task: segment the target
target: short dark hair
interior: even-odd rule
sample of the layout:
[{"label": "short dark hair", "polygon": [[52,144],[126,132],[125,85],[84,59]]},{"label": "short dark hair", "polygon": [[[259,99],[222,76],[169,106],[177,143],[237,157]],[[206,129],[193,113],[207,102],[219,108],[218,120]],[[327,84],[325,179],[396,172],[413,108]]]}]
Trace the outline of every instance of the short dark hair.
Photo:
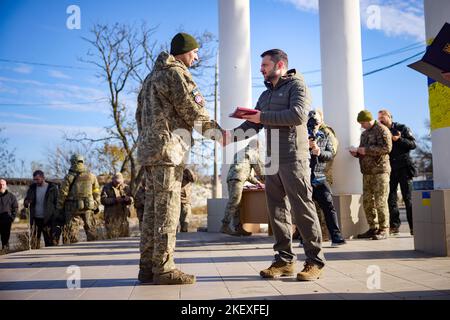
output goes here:
[{"label": "short dark hair", "polygon": [[44,177],[44,172],[40,170],[36,170],[35,172],[34,170],[33,177],[39,176]]},{"label": "short dark hair", "polygon": [[270,56],[272,61],[276,64],[277,63],[282,60],[285,64],[287,69],[288,67],[288,57],[287,53],[280,49],[273,49],[265,51],[261,54],[261,58],[263,58],[266,56]]}]

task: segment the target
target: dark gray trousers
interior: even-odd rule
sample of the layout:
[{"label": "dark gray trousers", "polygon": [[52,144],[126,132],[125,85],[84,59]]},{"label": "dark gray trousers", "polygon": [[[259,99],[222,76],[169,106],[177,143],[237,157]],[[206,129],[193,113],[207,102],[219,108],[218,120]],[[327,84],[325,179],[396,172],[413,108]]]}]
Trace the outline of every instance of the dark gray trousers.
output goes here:
[{"label": "dark gray trousers", "polygon": [[320,225],[318,217],[312,197],[312,187],[310,183],[310,170],[308,158],[301,161],[285,164],[280,164],[278,173],[273,175],[266,175],[266,193],[269,216],[269,221],[275,238],[274,251],[279,252],[275,257],[276,260],[291,261],[295,261],[295,255],[292,250],[292,218],[293,218],[302,237],[306,258],[306,262],[322,266],[325,264],[325,260],[322,249],[322,237]]}]

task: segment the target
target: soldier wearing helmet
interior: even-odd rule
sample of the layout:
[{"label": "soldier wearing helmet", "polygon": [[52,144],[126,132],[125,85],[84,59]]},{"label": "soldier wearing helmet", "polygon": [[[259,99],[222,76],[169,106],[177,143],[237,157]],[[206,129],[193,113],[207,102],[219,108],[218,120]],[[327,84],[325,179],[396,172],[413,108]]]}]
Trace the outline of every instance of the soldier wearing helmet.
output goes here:
[{"label": "soldier wearing helmet", "polygon": [[63,239],[63,243],[75,243],[79,241],[79,227],[78,223],[81,219],[84,224],[84,228],[86,235],[88,241],[93,241],[97,239],[96,224],[94,214],[98,212],[98,208],[100,201],[100,188],[96,176],[89,172],[85,165],[83,155],[75,154],[70,158],[71,166],[61,185],[58,198],[57,208],[60,213],[61,220],[64,222]]}]

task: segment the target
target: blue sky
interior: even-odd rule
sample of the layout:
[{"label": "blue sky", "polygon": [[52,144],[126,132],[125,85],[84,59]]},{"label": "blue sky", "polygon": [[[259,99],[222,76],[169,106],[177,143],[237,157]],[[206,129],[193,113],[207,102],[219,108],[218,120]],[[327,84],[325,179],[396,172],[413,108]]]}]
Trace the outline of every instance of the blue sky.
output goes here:
[{"label": "blue sky", "polygon": [[[199,33],[206,30],[218,36],[218,5],[216,0],[198,0],[190,2],[179,0],[164,1],[114,0],[77,1],[55,0],[1,0],[0,8],[0,59],[71,66],[88,70],[41,66],[0,61],[0,125],[9,141],[10,148],[16,148],[16,158],[28,164],[34,159],[45,163],[46,151],[61,142],[62,132],[73,133],[81,129],[93,136],[102,134],[104,126],[110,124],[107,105],[103,102],[90,103],[106,97],[106,85],[96,78],[94,68],[81,62],[77,59],[86,56],[89,46],[81,37],[90,37],[89,28],[95,23],[139,23],[144,20],[149,26],[158,26],[154,39],[162,43],[168,42],[174,34],[181,29],[191,33]],[[320,69],[319,17],[316,0],[251,0],[251,42],[252,72],[254,79],[253,98],[254,102],[262,91],[259,71],[260,53],[270,48],[278,47],[283,49],[289,54],[291,66],[302,72]],[[423,5],[421,0],[361,0],[362,22],[362,46],[363,58],[369,58],[414,44],[419,44],[415,49],[364,63],[364,72],[370,71],[394,63],[421,51],[424,38]],[[424,122],[429,116],[426,78],[410,69],[403,64],[364,78],[365,106],[374,113],[381,108],[389,108],[397,121],[407,123],[419,137],[427,133]],[[66,8],[73,3],[81,8],[81,30],[69,30],[66,26],[67,15]],[[377,5],[381,10],[381,24],[378,30],[368,29],[366,23],[366,8],[371,5]],[[322,101],[320,85],[312,88],[313,107],[321,107]],[[320,73],[306,73],[306,79],[309,85],[320,84]],[[127,94],[126,100],[130,107],[135,108],[135,95]]]}]

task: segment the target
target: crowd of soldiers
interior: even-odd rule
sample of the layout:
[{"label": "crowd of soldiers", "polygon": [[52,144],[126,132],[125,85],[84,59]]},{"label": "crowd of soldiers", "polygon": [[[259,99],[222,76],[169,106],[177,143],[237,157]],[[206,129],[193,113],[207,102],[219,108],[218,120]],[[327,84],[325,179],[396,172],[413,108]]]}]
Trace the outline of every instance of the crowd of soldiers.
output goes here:
[{"label": "crowd of soldiers", "polygon": [[[30,207],[31,219],[37,237],[43,232],[46,245],[56,245],[61,235],[65,244],[79,241],[78,221],[82,220],[88,241],[97,240],[96,218],[101,203],[104,207],[106,233],[108,238],[129,236],[129,206],[135,205],[140,224],[140,255],[138,279],[143,284],[191,284],[196,282],[195,275],[186,274],[175,267],[174,252],[177,231],[188,231],[190,210],[190,185],[195,179],[194,173],[186,169],[185,160],[190,146],[176,131],[182,129],[191,136],[194,129],[205,137],[215,140],[223,146],[246,139],[265,129],[267,139],[271,139],[272,130],[279,130],[278,169],[276,173],[264,174],[257,143],[251,141],[244,150],[236,155],[227,177],[229,199],[222,222],[221,232],[234,236],[249,236],[239,220],[239,207],[245,182],[249,182],[265,189],[270,225],[274,234],[274,260],[270,267],[259,272],[262,279],[294,275],[296,256],[292,249],[294,225],[298,229],[297,236],[301,237],[306,257],[303,270],[296,275],[298,281],[311,281],[319,278],[326,263],[322,248],[322,229],[336,246],[345,244],[338,222],[331,191],[332,179],[332,163],[338,149],[338,139],[334,130],[325,124],[321,112],[310,112],[311,96],[303,76],[294,69],[288,69],[288,55],[280,49],[268,50],[262,54],[261,70],[267,89],[261,95],[253,113],[241,116],[246,121],[233,130],[225,130],[207,115],[205,101],[188,69],[198,60],[199,45],[194,37],[185,33],[179,33],[172,39],[170,52],[162,51],[155,62],[153,70],[145,79],[138,97],[136,120],[139,136],[137,155],[144,178],[136,195],[132,195],[121,174],[117,174],[101,191],[96,177],[86,169],[82,156],[74,155],[71,159],[71,167],[59,189],[47,182],[41,170],[34,173],[34,183],[27,194],[25,205]],[[393,122],[389,110],[380,110],[377,121],[368,110],[362,110],[356,119],[363,129],[359,147],[349,149],[352,156],[358,158],[363,176],[363,204],[370,229],[357,237],[378,240],[387,239],[389,232],[396,234],[400,223],[397,204],[397,187],[400,182],[412,235],[411,188],[414,169],[408,152],[415,148],[414,137],[406,126]],[[15,215],[18,203],[6,192],[6,182],[0,179],[0,230],[3,244],[4,229]],[[271,142],[267,141],[266,152],[269,159],[272,155]],[[243,137],[237,133],[242,131],[252,133]],[[207,135],[211,130],[218,135]]]},{"label": "crowd of soldiers", "polygon": [[[86,168],[83,157],[76,153],[70,159],[71,167],[60,185],[47,180],[43,171],[37,169],[33,174],[33,183],[29,186],[24,201],[24,208],[29,210],[30,232],[30,245],[32,249],[40,248],[42,237],[46,247],[55,246],[62,242],[64,244],[77,243],[80,239],[80,226],[83,225],[87,241],[94,241],[99,239],[99,220],[96,216],[100,211],[100,204],[103,205],[104,224],[106,240],[130,236],[130,228],[128,219],[131,215],[131,206],[134,205],[141,226],[145,200],[145,184],[141,185],[135,196],[133,196],[130,187],[125,183],[122,173],[117,173],[112,176],[111,182],[105,184],[101,191],[97,177]],[[11,225],[15,219],[18,209],[17,199],[7,188],[6,180],[1,179],[0,198],[2,209],[1,222],[2,250],[8,251]],[[188,232],[190,209],[191,186],[195,179],[195,174],[189,169],[185,169],[182,192],[182,207],[180,221],[180,232]]]}]

